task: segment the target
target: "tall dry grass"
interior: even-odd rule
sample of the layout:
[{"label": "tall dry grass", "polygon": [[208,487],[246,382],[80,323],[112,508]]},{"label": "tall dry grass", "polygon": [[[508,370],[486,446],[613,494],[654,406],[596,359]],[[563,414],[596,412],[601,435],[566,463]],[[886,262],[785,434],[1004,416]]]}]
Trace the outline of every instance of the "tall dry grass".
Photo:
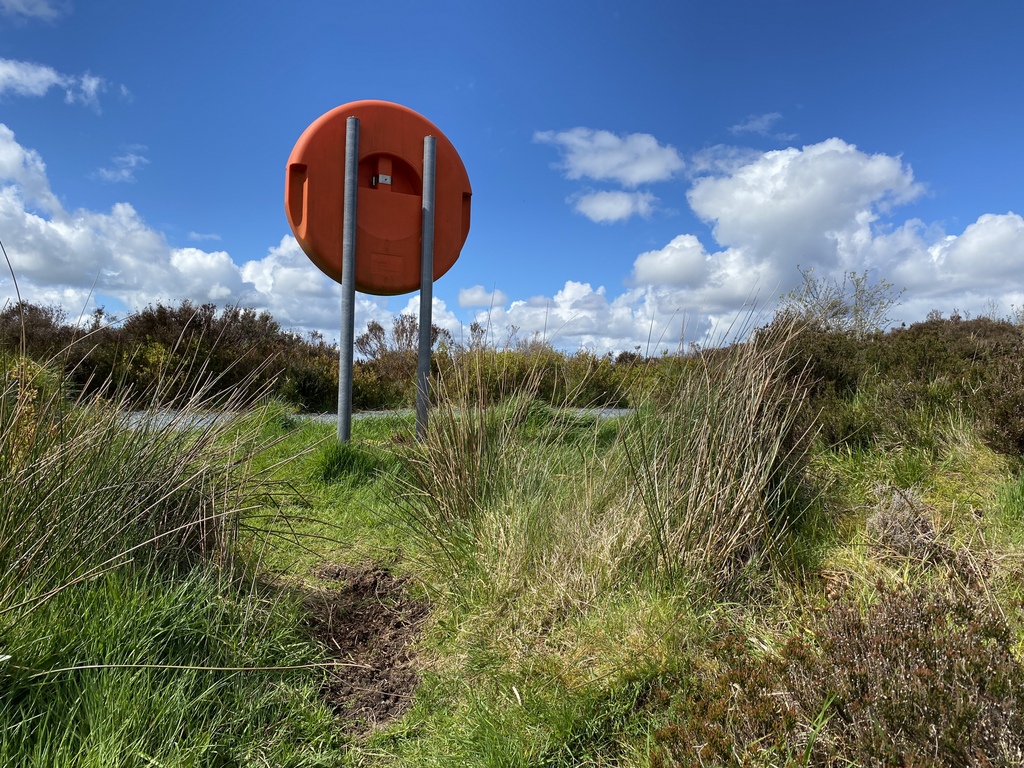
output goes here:
[{"label": "tall dry grass", "polygon": [[792,380],[788,349],[796,328],[778,323],[726,347],[689,356],[675,384],[665,391],[652,396],[650,403],[628,422],[621,445],[631,489],[643,510],[651,547],[651,567],[666,577],[686,575],[726,583],[748,567],[777,560],[793,510],[810,435],[801,433],[799,413],[805,405],[804,389]]},{"label": "tall dry grass", "polygon": [[721,349],[683,359],[671,387],[653,395],[630,415],[611,421],[548,406],[525,393],[492,407],[471,366],[452,370],[438,387],[437,404],[425,442],[400,451],[405,471],[396,474],[391,492],[396,519],[418,539],[437,582],[461,592],[534,598],[526,602],[582,606],[604,591],[639,583],[674,583],[678,576],[726,584],[749,567],[776,561],[783,551],[808,441],[796,425],[805,398],[789,378],[791,367],[786,352],[790,330],[777,327]]},{"label": "tall dry grass", "polygon": [[[170,399],[175,410],[168,414],[152,410],[130,416],[123,397],[71,401],[62,380],[62,366],[36,363],[16,354],[0,356],[0,620],[30,609],[66,587],[133,560],[159,558],[175,564],[202,557],[224,562],[229,556],[238,511],[246,506],[251,487],[244,468],[248,453],[238,446],[254,437],[237,434],[234,440],[225,439],[231,424],[210,414],[213,403],[201,385]],[[233,409],[244,405],[230,398],[215,404]]]},{"label": "tall dry grass", "polygon": [[486,349],[470,353],[489,357],[485,360],[467,360],[444,371],[435,384],[435,400],[425,441],[398,449],[401,470],[392,476],[389,491],[393,518],[413,536],[433,583],[476,599],[517,599],[531,593],[545,603],[580,602],[614,581],[620,559],[629,553],[621,532],[633,530],[633,521],[617,519],[631,512],[615,502],[618,495],[609,489],[617,482],[610,467],[601,470],[619,425],[546,404],[536,395],[546,371],[532,368],[513,397],[504,392],[491,392],[481,371],[503,359]]}]

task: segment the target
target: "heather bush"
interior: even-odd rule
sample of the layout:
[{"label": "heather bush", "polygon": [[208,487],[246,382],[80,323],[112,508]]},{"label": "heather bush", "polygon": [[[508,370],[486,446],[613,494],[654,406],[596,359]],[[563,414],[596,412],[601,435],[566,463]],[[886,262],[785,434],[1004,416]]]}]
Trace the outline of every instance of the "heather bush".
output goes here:
[{"label": "heather bush", "polygon": [[873,766],[1011,766],[1024,761],[1024,668],[1013,654],[1014,634],[1000,611],[977,594],[955,594],[933,589],[882,590],[865,609],[845,600],[831,605],[815,628],[813,639],[805,633],[794,634],[777,655],[763,655],[743,634],[727,628],[712,647],[712,667],[695,673],[679,693],[674,720],[655,734],[658,746],[651,758],[654,766],[731,765],[797,763],[819,766],[846,764]]},{"label": "heather bush", "polygon": [[980,427],[983,438],[995,449],[1012,454],[1024,453],[1024,414],[1020,407],[1024,402],[1024,369],[1020,366],[1024,353],[1024,330],[1010,323],[982,317],[972,320],[963,320],[955,316],[945,320],[935,317],[904,329],[896,329],[865,349],[866,364],[888,380],[903,382],[906,396],[901,400],[891,399],[882,405],[890,410],[920,406],[933,410],[945,406],[965,409]]},{"label": "heather bush", "polygon": [[[1016,350],[1000,358],[978,389],[975,395],[977,406],[982,422],[983,435],[994,448],[1012,455],[1024,456],[1024,343],[1019,343]],[[1024,339],[1024,329],[1021,334]]]},{"label": "heather bush", "polygon": [[68,323],[65,311],[59,307],[36,305],[21,301],[4,306],[0,311],[0,349],[11,351],[18,350],[35,360],[44,360],[53,357],[70,344],[76,335],[75,329]]},{"label": "heather bush", "polygon": [[774,664],[756,653],[743,635],[732,628],[720,624],[715,630],[718,636],[706,649],[707,657],[682,665],[689,673],[675,683],[679,688],[667,687],[659,691],[662,701],[672,702],[671,721],[653,733],[654,747],[649,758],[652,768],[689,768],[693,766],[741,766],[773,763],[776,755],[787,757],[787,745],[795,742],[800,723],[796,711],[781,699],[771,695],[778,681]]},{"label": "heather bush", "polygon": [[836,331],[829,331],[806,325],[800,325],[796,334],[791,338],[790,361],[791,375],[806,374],[811,394],[817,397],[829,396],[847,397],[853,393],[866,369],[863,350],[867,347],[866,341],[856,339],[852,334]]},{"label": "heather bush", "polygon": [[972,320],[932,317],[926,321],[883,333],[860,335],[806,325],[792,338],[790,376],[806,376],[813,413],[821,428],[822,439],[828,444],[854,447],[934,444],[935,427],[956,413],[965,413],[979,427],[983,439],[996,450],[1012,455],[1024,454],[1024,329],[1014,324],[983,317]]},{"label": "heather bush", "polygon": [[0,314],[0,350],[12,354],[23,349],[29,358],[46,365],[59,365],[71,391],[90,394],[102,391],[127,398],[135,407],[145,406],[158,391],[162,397],[194,389],[201,382],[209,395],[226,397],[240,386],[250,392],[273,391],[278,397],[312,411],[335,410],[337,394],[337,349],[315,334],[305,338],[283,330],[269,313],[231,306],[218,311],[214,304],[195,305],[186,300],[175,306],[151,305],[121,321],[107,317],[98,309],[87,328],[70,322],[62,309],[23,303],[6,306]]}]

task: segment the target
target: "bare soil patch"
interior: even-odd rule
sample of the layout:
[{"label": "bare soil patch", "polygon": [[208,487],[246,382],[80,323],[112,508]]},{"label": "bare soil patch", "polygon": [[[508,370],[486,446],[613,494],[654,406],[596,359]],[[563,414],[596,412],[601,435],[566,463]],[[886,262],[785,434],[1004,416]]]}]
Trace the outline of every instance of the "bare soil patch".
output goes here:
[{"label": "bare soil patch", "polygon": [[413,644],[428,613],[426,602],[409,597],[406,578],[397,578],[384,568],[371,564],[353,566],[324,564],[313,571],[316,577],[338,583],[338,588],[329,588],[307,598],[310,611],[309,627],[314,637],[324,645],[329,656],[349,663],[332,670],[320,693],[352,734],[365,734],[403,715],[411,705],[413,693],[420,680],[419,665],[413,649]]}]

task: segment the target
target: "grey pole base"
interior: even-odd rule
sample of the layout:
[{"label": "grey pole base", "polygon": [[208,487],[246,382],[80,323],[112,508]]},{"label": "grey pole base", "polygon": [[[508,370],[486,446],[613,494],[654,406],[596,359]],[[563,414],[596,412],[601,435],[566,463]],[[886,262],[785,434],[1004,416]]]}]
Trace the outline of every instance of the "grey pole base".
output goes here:
[{"label": "grey pole base", "polygon": [[351,438],[352,383],[354,348],[354,324],[355,290],[354,285],[355,263],[359,130],[359,121],[357,117],[349,116],[346,125],[346,142],[343,223],[342,280],[339,375],[337,438],[339,442],[349,442]]},{"label": "grey pole base", "polygon": [[426,440],[429,394],[429,380],[431,356],[433,267],[434,245],[434,214],[436,167],[436,138],[427,135],[424,139],[424,163],[422,205],[421,268],[419,336],[417,382],[416,430],[418,441]]}]

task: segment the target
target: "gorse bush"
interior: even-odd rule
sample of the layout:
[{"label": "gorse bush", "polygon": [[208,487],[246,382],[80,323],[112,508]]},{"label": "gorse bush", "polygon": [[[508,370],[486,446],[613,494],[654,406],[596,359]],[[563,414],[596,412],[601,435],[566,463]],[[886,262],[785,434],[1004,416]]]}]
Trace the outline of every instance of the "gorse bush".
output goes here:
[{"label": "gorse bush", "polygon": [[[324,412],[336,410],[338,383],[338,349],[316,334],[305,337],[282,329],[269,313],[230,305],[220,310],[213,304],[196,305],[186,300],[177,306],[151,305],[120,321],[97,310],[90,325],[72,323],[61,308],[18,302],[0,310],[0,348],[12,353],[22,350],[37,362],[61,359],[69,385],[78,391],[95,392],[101,386],[131,397],[135,404],[159,382],[169,391],[192,388],[202,380],[211,393],[225,394],[242,385],[263,389],[307,411]],[[532,395],[552,404],[571,403],[578,406],[618,406],[627,404],[631,365],[583,351],[568,355],[538,341],[511,343],[502,350],[486,346],[479,336],[467,345],[458,344],[447,331],[437,326],[432,327],[433,368],[435,375],[454,365],[478,365],[479,379],[491,397],[499,399],[521,392],[529,378],[533,383]],[[415,400],[418,324],[412,315],[395,315],[390,331],[374,320],[356,340],[357,359],[353,369],[353,407],[360,411],[411,407]]]}]

